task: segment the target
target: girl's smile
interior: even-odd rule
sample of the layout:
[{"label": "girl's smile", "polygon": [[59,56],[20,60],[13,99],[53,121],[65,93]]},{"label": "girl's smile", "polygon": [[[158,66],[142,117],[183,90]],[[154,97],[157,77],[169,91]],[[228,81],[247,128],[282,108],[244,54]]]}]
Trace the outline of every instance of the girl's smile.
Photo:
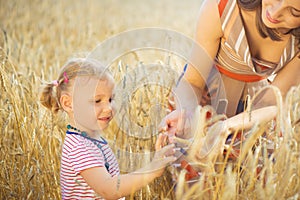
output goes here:
[{"label": "girl's smile", "polygon": [[101,122],[99,123],[103,122],[101,123],[107,123],[107,124],[111,121],[112,117],[113,116],[109,116],[105,117],[100,117],[97,119]]}]

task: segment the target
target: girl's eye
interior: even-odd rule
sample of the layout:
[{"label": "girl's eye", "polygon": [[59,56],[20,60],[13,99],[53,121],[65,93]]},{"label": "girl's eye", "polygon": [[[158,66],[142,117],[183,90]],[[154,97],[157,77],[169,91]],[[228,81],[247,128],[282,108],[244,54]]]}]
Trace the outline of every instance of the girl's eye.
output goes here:
[{"label": "girl's eye", "polygon": [[101,101],[101,99],[97,100],[96,99],[95,103],[100,103]]},{"label": "girl's eye", "polygon": [[111,102],[115,100],[115,95],[112,95],[109,100],[109,102]]}]

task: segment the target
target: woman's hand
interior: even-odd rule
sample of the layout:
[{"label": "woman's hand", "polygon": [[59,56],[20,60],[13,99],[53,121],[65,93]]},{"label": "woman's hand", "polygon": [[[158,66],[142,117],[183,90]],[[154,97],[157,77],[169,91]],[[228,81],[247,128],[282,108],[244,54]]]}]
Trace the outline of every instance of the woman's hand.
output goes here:
[{"label": "woman's hand", "polygon": [[213,171],[214,169],[214,164],[219,156],[223,154],[224,149],[226,145],[225,143],[227,138],[231,132],[225,127],[225,122],[224,124],[223,120],[212,125],[207,132],[207,133],[204,137],[202,134],[198,134],[195,138],[192,145],[191,149],[189,152],[189,158],[194,161],[196,161],[201,164],[200,168],[202,172],[206,172]]},{"label": "woman's hand", "polygon": [[159,126],[159,131],[162,132],[167,132],[169,141],[171,143],[173,143],[173,138],[174,136],[187,139],[192,137],[191,132],[191,124],[192,112],[184,110],[174,110],[165,117],[164,117]]},{"label": "woman's hand", "polygon": [[[189,152],[189,158],[194,161],[199,162],[203,164],[201,168],[202,171],[206,171],[213,170],[214,164],[219,156],[223,154],[224,150],[228,145],[226,145],[226,140],[230,134],[234,134],[235,132],[248,130],[256,124],[259,124],[268,122],[275,118],[277,113],[277,106],[270,106],[266,107],[252,111],[250,115],[246,111],[235,116],[225,120],[221,120],[207,127],[202,125],[201,118],[203,122],[203,114],[198,114],[204,111],[199,108],[195,116],[195,121],[198,122],[199,127],[195,127],[194,137]],[[207,132],[204,134],[202,133]]]}]

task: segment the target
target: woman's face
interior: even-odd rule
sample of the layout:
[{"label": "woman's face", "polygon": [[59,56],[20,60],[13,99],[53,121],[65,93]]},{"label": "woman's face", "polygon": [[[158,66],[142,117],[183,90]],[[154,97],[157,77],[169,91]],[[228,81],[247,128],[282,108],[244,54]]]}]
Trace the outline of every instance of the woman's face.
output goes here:
[{"label": "woman's face", "polygon": [[288,30],[300,27],[300,0],[262,0],[262,20],[265,25],[269,28],[273,28],[283,32],[283,33],[288,31]]}]

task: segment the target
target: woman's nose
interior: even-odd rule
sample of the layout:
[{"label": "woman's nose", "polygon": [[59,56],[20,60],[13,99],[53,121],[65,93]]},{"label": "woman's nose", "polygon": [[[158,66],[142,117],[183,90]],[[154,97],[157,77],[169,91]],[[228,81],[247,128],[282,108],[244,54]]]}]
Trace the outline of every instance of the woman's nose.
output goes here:
[{"label": "woman's nose", "polygon": [[276,1],[273,5],[269,11],[271,18],[276,19],[278,19],[283,13],[285,6],[284,0],[279,0],[281,1]]}]

